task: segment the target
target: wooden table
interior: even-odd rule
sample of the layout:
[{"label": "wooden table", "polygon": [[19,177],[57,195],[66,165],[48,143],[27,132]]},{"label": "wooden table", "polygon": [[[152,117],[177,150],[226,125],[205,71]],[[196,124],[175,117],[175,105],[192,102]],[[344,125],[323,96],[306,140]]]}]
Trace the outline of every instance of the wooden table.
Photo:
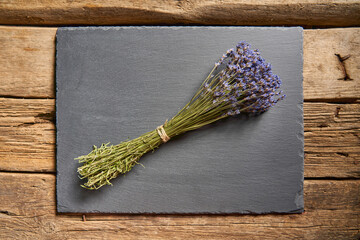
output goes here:
[{"label": "wooden table", "polygon": [[[82,2],[74,1],[9,1],[0,1],[0,84],[0,239],[198,239],[290,239],[294,238],[317,239],[359,239],[360,219],[360,30],[360,2],[340,0],[330,1],[313,0],[279,1],[188,0],[166,1],[145,0],[103,1],[87,0]],[[304,66],[305,172],[304,190],[305,198],[305,213],[284,215],[229,215],[225,216],[211,215],[62,215],[56,214],[55,189],[55,164],[54,63],[56,26],[65,25],[128,25],[132,24],[259,25],[300,25],[306,28],[304,32]],[[343,57],[350,55],[348,59],[342,61],[335,53]],[[345,70],[348,77],[344,80]]]}]

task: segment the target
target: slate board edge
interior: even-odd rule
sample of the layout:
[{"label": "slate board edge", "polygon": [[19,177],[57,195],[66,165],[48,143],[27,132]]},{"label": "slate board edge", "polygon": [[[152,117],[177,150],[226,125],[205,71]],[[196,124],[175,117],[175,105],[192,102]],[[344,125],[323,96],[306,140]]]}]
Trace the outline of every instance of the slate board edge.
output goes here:
[{"label": "slate board edge", "polygon": [[[190,215],[209,214],[238,215],[248,214],[252,215],[269,214],[283,214],[302,213],[304,212],[303,189],[303,182],[302,185],[302,195],[301,204],[301,208],[290,211],[272,211],[258,212],[246,211],[228,212],[224,211],[220,212],[199,212],[195,213],[191,212],[133,212],[107,211],[86,211],[82,212],[70,211],[66,211],[67,208],[62,206],[57,203],[57,212],[60,213],[100,213],[127,214],[179,214]],[[261,27],[233,26],[169,26],[109,26],[111,27],[93,26],[88,27],[86,26],[79,27],[62,27],[58,28],[56,35],[55,42],[57,47],[58,34],[63,31],[82,30],[96,30],[101,29],[105,31],[112,29],[123,29],[132,28],[139,29],[174,28],[190,28],[194,29],[199,28],[246,28],[267,29],[271,28],[276,29],[282,29],[283,27]],[[56,60],[55,67],[55,89],[56,93],[55,106],[55,112],[57,108],[57,101],[58,89],[56,80],[58,73],[56,70],[58,64]],[[288,27],[285,29],[297,29],[302,32],[302,37],[301,42],[303,42],[303,27]],[[57,156],[57,134],[55,135],[56,141],[55,155]],[[303,44],[301,47],[301,59],[303,59]],[[303,109],[303,102],[297,105],[299,108]],[[55,56],[57,59],[58,54],[56,46],[55,52]],[[304,140],[299,138],[299,139],[304,147]],[[303,78],[302,76],[301,87],[303,89]],[[304,128],[303,118],[302,123],[298,123]],[[304,160],[304,149],[302,153],[302,157]],[[58,198],[57,190],[56,193],[56,202]],[[56,186],[58,183],[58,178],[56,178]],[[304,169],[302,169],[302,173],[304,177]],[[303,71],[303,60],[301,68]],[[56,166],[58,166],[58,162],[56,160]],[[57,116],[56,113],[55,122],[56,122]],[[303,99],[303,92],[301,92],[302,97]],[[58,175],[58,171],[56,171],[56,175]]]}]

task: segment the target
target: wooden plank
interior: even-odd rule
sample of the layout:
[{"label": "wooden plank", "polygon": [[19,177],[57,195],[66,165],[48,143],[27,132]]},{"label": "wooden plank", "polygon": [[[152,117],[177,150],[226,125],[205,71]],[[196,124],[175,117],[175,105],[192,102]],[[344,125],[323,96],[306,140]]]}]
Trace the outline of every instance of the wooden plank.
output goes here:
[{"label": "wooden plank", "polygon": [[121,1],[112,0],[104,1],[89,0],[68,2],[47,0],[43,1],[30,0],[20,3],[12,0],[0,3],[0,24],[21,25],[101,25],[148,24],[196,24],[219,25],[281,25],[354,26],[359,25],[360,21],[359,15],[360,5],[357,0],[339,0],[327,1],[317,0],[275,1],[265,0],[257,1],[253,0],[249,1],[243,0],[239,1],[229,0],[216,1],[212,0],[164,1],[149,0]]},{"label": "wooden plank", "polygon": [[[318,100],[335,101],[339,102],[344,101],[349,102],[360,98],[360,55],[360,28],[347,28],[343,29],[304,30],[304,96],[305,100]],[[8,96],[32,98],[55,98],[54,85],[55,37],[56,28],[9,27],[4,26],[0,26],[0,43],[2,47],[0,49],[0,96]],[[343,74],[338,60],[334,53],[338,53],[344,56],[351,53],[351,57],[345,61],[346,68],[350,76],[353,80],[346,81],[338,80]]]},{"label": "wooden plank", "polygon": [[[303,85],[304,89],[304,98],[307,100],[336,101],[334,102],[345,101],[351,102],[360,98],[360,28],[345,29],[308,30],[304,31],[304,62],[303,71],[304,81]],[[343,57],[350,55],[348,59],[343,62],[347,73],[351,79],[341,80],[344,76],[344,71],[338,58],[335,54],[338,54]]]},{"label": "wooden plank", "polygon": [[56,28],[41,28],[7,27],[0,27],[0,95],[5,96],[15,96],[37,98],[43,98],[54,97],[54,74],[55,52],[55,38]]},{"label": "wooden plank", "polygon": [[[336,104],[316,103],[304,102],[305,153],[305,177],[337,177],[341,178],[348,177],[360,178],[360,104]],[[0,150],[0,170],[7,171],[20,171],[51,172],[55,172],[55,152],[54,99],[20,99],[0,98]]]},{"label": "wooden plank", "polygon": [[336,104],[316,103],[304,102],[304,125],[305,147],[305,177],[360,177],[360,104]]},{"label": "wooden plank", "polygon": [[18,99],[0,98],[0,170],[19,171],[28,171],[47,172],[55,171],[55,130],[54,122],[55,116],[55,99]]},{"label": "wooden plank", "polygon": [[7,239],[11,237],[18,239],[110,239],[116,238],[127,239],[180,239],[191,238],[222,239],[226,238],[267,239],[354,239],[359,237],[360,198],[360,180],[333,181],[317,180],[307,180],[304,185],[306,213],[302,214],[266,215],[255,216],[249,215],[191,215],[87,215],[85,222],[80,215],[56,215],[55,190],[55,176],[50,174],[28,174],[0,173],[0,192],[5,194],[0,194],[0,239]]}]

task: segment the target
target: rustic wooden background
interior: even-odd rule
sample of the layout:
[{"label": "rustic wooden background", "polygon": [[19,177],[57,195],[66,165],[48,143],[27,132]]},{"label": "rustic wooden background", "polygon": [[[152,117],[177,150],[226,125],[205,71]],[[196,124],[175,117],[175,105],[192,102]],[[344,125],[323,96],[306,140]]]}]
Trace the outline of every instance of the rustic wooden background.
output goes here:
[{"label": "rustic wooden background", "polygon": [[[360,2],[356,0],[258,0],[177,0],[167,1],[145,0],[69,1],[6,0],[0,2],[0,239],[220,239],[360,239],[360,230],[360,54]],[[60,215],[56,213],[55,188],[54,63],[56,27],[66,25],[131,25],[136,24],[187,25],[261,25],[292,26],[299,25],[304,27],[304,74],[305,154],[305,179],[304,183],[305,213],[289,215],[226,215],[186,215]],[[341,61],[335,54],[349,58]],[[350,79],[343,79],[346,73]]]}]

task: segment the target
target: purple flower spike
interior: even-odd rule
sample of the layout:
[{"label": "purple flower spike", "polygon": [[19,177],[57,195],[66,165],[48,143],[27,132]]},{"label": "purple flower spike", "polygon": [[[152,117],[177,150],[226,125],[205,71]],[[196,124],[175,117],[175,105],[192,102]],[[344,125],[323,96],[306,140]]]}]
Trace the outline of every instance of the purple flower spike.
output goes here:
[{"label": "purple flower spike", "polygon": [[[266,62],[265,59],[260,56],[260,52],[257,50],[252,50],[250,45],[244,41],[240,41],[236,46],[236,49],[229,49],[215,65],[219,72],[212,76],[219,76],[209,79],[212,83],[211,86],[217,86],[216,90],[213,96],[216,100],[217,106],[221,106],[226,110],[225,115],[236,115],[242,112],[253,113],[258,114],[266,111],[273,106],[279,101],[285,98],[281,91],[278,91],[281,85],[281,81],[279,77],[272,72],[271,64]],[[222,101],[222,105],[218,103]],[[229,107],[224,107],[224,105]]]}]

